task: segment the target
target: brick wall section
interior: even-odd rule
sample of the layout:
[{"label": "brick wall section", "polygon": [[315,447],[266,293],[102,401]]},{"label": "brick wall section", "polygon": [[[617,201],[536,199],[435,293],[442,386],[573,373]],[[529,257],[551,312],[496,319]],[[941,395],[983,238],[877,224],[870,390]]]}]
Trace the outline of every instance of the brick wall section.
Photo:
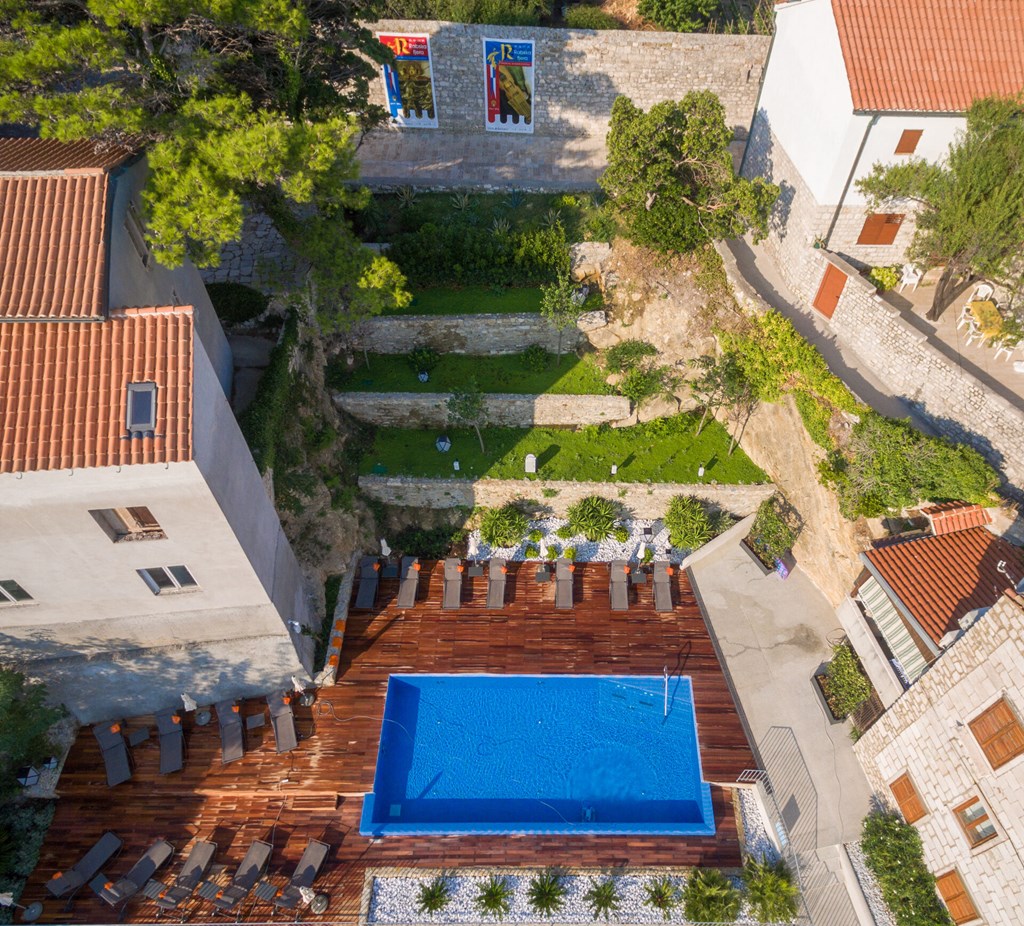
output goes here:
[{"label": "brick wall section", "polygon": [[[605,135],[614,97],[624,93],[645,109],[657,102],[679,99],[691,89],[712,89],[726,108],[726,121],[742,139],[747,135],[770,42],[768,36],[683,34],[650,32],[572,30],[538,27],[510,27],[419,21],[382,20],[369,26],[376,33],[430,34],[439,131],[487,134],[484,128],[483,37],[534,40],[535,96],[535,136]],[[383,83],[378,79],[372,86],[371,102],[384,105]],[[429,132],[423,128],[404,131]]]},{"label": "brick wall section", "polygon": [[[926,864],[933,873],[942,874],[956,866],[984,922],[992,926],[1008,926],[1024,922],[1024,863],[1013,847],[1024,842],[1024,755],[993,771],[966,724],[1003,695],[1020,716],[1024,710],[1024,643],[1019,632],[1024,620],[1024,603],[1007,595],[979,620],[911,687],[853,747],[878,798],[893,806],[889,783],[907,771],[928,812],[916,825],[922,837]],[[999,836],[972,852],[951,810],[973,796],[981,797],[998,828]]]},{"label": "brick wall section", "polygon": [[[483,398],[489,425],[504,427],[568,426],[613,423],[630,417],[631,402],[620,396],[582,395],[551,395],[489,394]],[[450,394],[343,392],[333,394],[334,405],[360,420],[381,426],[409,428],[442,427],[448,423],[449,416],[446,405]]]},{"label": "brick wall section", "polygon": [[[694,495],[738,516],[745,516],[755,512],[759,504],[774,493],[775,485],[709,485],[571,482],[567,481],[481,479],[476,481],[382,476],[360,476],[359,488],[372,497],[390,504],[415,507],[444,508],[484,506],[497,507],[521,498],[537,501],[549,507],[554,516],[564,517],[568,506],[589,495],[597,494],[619,502],[631,511],[634,517],[654,519],[663,516],[671,499],[677,494]],[[543,489],[558,492],[552,497],[544,497]]]},{"label": "brick wall section", "polygon": [[[508,313],[452,316],[386,316],[366,320],[353,329],[350,340],[353,349],[388,354],[403,354],[422,346],[429,346],[442,353],[458,353],[480,355],[517,353],[536,343],[553,352],[557,349],[558,334],[541,315],[534,313]],[[579,330],[571,329],[564,332],[562,338],[563,351],[573,350],[585,338]]]}]

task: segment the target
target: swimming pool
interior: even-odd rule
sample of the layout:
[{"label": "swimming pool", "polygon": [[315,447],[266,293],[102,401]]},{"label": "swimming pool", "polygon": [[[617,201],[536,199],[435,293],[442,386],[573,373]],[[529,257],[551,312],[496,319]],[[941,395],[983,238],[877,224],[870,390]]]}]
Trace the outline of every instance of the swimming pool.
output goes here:
[{"label": "swimming pool", "polygon": [[702,779],[691,683],[688,677],[669,678],[667,717],[664,712],[665,684],[662,676],[444,675],[391,675],[387,693],[373,791],[365,796],[360,833],[373,836],[443,834],[650,834],[712,836],[716,832],[709,787]]}]

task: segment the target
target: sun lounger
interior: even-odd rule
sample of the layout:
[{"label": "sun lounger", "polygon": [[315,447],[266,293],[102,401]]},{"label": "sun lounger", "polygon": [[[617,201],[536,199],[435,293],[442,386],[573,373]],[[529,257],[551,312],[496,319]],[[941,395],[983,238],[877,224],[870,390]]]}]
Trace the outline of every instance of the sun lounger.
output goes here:
[{"label": "sun lounger", "polygon": [[153,876],[174,854],[174,847],[164,839],[157,839],[146,851],[125,876],[115,882],[107,882],[99,892],[99,896],[111,906],[116,906],[137,894]]},{"label": "sun lounger", "polygon": [[455,610],[461,607],[462,574],[464,568],[458,558],[447,558],[444,563],[443,597],[442,610]]},{"label": "sun lounger", "polygon": [[573,574],[575,567],[569,559],[559,558],[556,562],[556,581],[555,604],[556,609],[571,609],[573,605]]},{"label": "sun lounger", "polygon": [[206,875],[216,853],[217,847],[215,843],[199,840],[193,845],[185,862],[173,886],[161,890],[155,897],[156,905],[163,910],[174,910],[191,897],[195,889]]},{"label": "sun lounger", "polygon": [[628,597],[629,591],[629,575],[630,567],[626,561],[613,561],[610,566],[610,588],[611,610],[616,611],[627,611],[629,607]]},{"label": "sun lounger", "polygon": [[274,731],[277,753],[289,752],[296,747],[298,743],[293,710],[291,706],[291,695],[287,692],[276,692],[266,697],[271,717],[271,723]]},{"label": "sun lounger", "polygon": [[358,609],[371,609],[375,606],[379,584],[380,572],[380,563],[378,557],[364,556],[360,561],[359,584],[356,600],[354,607]]},{"label": "sun lounger", "polygon": [[653,565],[653,581],[655,612],[665,613],[672,612],[673,608],[671,586],[671,578],[674,572],[673,568],[667,561],[655,561]]},{"label": "sun lounger", "polygon": [[407,556],[402,558],[400,576],[400,584],[397,599],[397,606],[401,608],[411,608],[415,606],[420,573],[420,564],[417,557]]},{"label": "sun lounger", "polygon": [[123,841],[112,832],[107,831],[92,847],[69,871],[54,874],[46,884],[47,891],[55,897],[59,898],[70,894],[73,898],[75,892],[97,875],[104,864],[121,849]]},{"label": "sun lounger", "polygon": [[499,610],[504,607],[505,591],[508,568],[505,558],[493,558],[489,561],[488,574],[488,585],[487,608],[491,610]]},{"label": "sun lounger", "polygon": [[302,856],[287,886],[278,892],[274,899],[275,906],[287,909],[295,909],[302,900],[301,888],[311,888],[317,877],[330,851],[330,846],[315,839],[309,839]]},{"label": "sun lounger", "polygon": [[219,891],[212,900],[213,904],[221,910],[231,910],[248,896],[267,868],[272,852],[272,845],[256,839],[252,844],[228,885]]},{"label": "sun lounger", "polygon": [[216,705],[222,745],[222,763],[226,764],[241,759],[244,755],[245,750],[243,725],[241,719],[239,705],[232,701],[223,701]]},{"label": "sun lounger", "polygon": [[104,724],[99,724],[93,727],[94,734],[100,746],[106,771],[108,786],[113,787],[130,779],[132,774],[127,746],[124,739],[121,723],[109,722]]},{"label": "sun lounger", "polygon": [[172,708],[157,712],[156,717],[159,737],[160,755],[160,774],[166,774],[179,771],[183,768],[184,760],[184,740],[180,714]]}]

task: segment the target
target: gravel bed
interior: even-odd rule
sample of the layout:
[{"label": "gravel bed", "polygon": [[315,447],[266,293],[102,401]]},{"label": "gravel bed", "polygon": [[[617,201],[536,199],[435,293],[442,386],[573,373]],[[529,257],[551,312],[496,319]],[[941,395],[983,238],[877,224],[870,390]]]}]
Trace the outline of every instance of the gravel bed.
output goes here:
[{"label": "gravel bed", "polygon": [[876,926],[896,926],[895,918],[882,896],[881,889],[872,871],[868,866],[859,842],[855,842],[846,845],[846,850]]},{"label": "gravel bed", "polygon": [[[608,562],[616,560],[628,560],[637,561],[642,557],[644,545],[649,546],[657,559],[667,559],[677,565],[691,550],[671,548],[668,531],[660,520],[628,520],[620,523],[630,531],[628,540],[620,542],[611,537],[599,542],[588,541],[580,534],[568,539],[556,537],[556,531],[568,523],[565,519],[548,518],[530,521],[528,533],[538,529],[543,535],[542,542],[546,548],[546,560],[556,559],[565,547],[570,546],[576,549],[575,560],[581,562],[591,561]],[[508,548],[492,547],[483,541],[478,530],[473,530],[469,536],[470,547],[475,542],[478,546],[477,559],[487,559],[493,556],[501,557],[511,561],[540,560],[539,556],[526,557],[525,552],[531,541],[524,539],[517,547]],[[644,536],[643,529],[650,527],[653,535],[649,538]]]},{"label": "gravel bed", "polygon": [[769,834],[771,825],[762,812],[761,806],[750,788],[736,788],[743,827],[744,842],[747,855],[761,861],[776,861],[779,857],[779,853]]}]

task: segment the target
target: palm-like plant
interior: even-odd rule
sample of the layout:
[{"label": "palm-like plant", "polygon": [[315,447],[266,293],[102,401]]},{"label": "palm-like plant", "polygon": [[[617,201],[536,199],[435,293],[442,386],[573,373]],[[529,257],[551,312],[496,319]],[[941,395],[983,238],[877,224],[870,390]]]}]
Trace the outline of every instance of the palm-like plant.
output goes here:
[{"label": "palm-like plant", "polygon": [[510,911],[513,890],[506,878],[493,874],[481,887],[474,901],[477,910],[484,916],[493,916],[500,920]]},{"label": "palm-like plant", "polygon": [[615,528],[616,506],[612,501],[596,495],[586,497],[568,508],[567,512],[569,529],[575,534],[583,534],[588,541],[599,542],[612,534]]},{"label": "palm-like plant", "polygon": [[644,904],[660,911],[666,921],[670,918],[671,912],[680,902],[680,891],[670,878],[664,876],[648,882],[645,886],[645,895]]},{"label": "palm-like plant", "polygon": [[448,879],[443,876],[438,876],[431,881],[421,884],[417,898],[417,911],[421,914],[434,914],[439,912],[451,901],[452,888]]},{"label": "palm-like plant", "polygon": [[729,879],[716,869],[698,869],[692,873],[685,886],[682,897],[685,916],[690,921],[698,923],[730,923],[735,921],[739,913],[741,902],[741,895]]},{"label": "palm-like plant", "polygon": [[527,889],[528,900],[533,910],[549,918],[561,910],[564,905],[565,886],[563,876],[556,870],[550,869],[532,877]]},{"label": "palm-like plant", "polygon": [[592,879],[591,886],[585,894],[585,900],[589,903],[595,921],[603,916],[606,922],[610,920],[611,915],[617,911],[620,905],[620,898],[614,880],[609,879],[601,882]]},{"label": "palm-like plant", "polygon": [[747,862],[744,871],[744,879],[750,906],[757,920],[762,923],[785,922],[794,919],[798,910],[798,889],[787,866],[783,860],[757,862],[752,859]]}]

